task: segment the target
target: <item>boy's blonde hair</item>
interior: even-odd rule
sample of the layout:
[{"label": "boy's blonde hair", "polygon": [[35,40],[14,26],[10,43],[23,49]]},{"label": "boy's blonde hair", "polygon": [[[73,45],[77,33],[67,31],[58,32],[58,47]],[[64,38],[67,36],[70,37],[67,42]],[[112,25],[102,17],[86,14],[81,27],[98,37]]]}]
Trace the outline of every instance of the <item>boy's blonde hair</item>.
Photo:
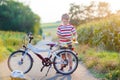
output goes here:
[{"label": "boy's blonde hair", "polygon": [[69,19],[69,15],[66,13],[62,15],[62,19],[70,20]]}]

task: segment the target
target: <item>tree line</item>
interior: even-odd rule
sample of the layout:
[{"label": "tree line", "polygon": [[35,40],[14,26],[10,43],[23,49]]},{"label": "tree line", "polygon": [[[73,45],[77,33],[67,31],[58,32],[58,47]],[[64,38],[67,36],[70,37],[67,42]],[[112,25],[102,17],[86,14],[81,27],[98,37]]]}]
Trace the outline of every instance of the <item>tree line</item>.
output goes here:
[{"label": "tree line", "polygon": [[13,0],[0,0],[0,30],[10,31],[14,31],[27,32],[32,32],[36,34],[40,34],[42,33],[42,29],[40,27],[40,18],[37,14],[33,13],[31,9],[30,10],[29,6],[23,4],[23,3]]},{"label": "tree line", "polygon": [[71,24],[75,25],[76,26],[89,22],[93,20],[99,20],[99,19],[107,17],[111,15],[112,13],[113,12],[109,9],[110,5],[109,3],[105,2],[100,2],[96,4],[96,2],[92,1],[89,5],[85,5],[81,4],[79,5],[72,3],[70,6],[69,14],[71,19],[70,20]]}]

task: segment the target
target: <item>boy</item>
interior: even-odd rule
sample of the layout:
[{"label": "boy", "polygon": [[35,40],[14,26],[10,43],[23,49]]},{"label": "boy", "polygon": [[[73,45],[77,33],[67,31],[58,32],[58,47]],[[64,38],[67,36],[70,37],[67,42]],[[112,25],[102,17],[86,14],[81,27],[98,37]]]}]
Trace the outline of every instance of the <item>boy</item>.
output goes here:
[{"label": "boy", "polygon": [[[61,18],[62,24],[58,27],[57,34],[59,39],[59,43],[62,44],[63,43],[67,43],[68,47],[71,48],[72,48],[71,42],[72,44],[73,37],[74,35],[74,41],[77,40],[77,36],[75,27],[69,24],[69,15],[67,14],[63,14]],[[72,68],[72,64],[71,55],[67,55],[70,60],[69,65],[69,70],[73,69]],[[61,66],[61,69],[62,71],[65,66],[63,63]],[[64,54],[63,53],[62,57],[65,61],[65,57],[66,58]]]}]

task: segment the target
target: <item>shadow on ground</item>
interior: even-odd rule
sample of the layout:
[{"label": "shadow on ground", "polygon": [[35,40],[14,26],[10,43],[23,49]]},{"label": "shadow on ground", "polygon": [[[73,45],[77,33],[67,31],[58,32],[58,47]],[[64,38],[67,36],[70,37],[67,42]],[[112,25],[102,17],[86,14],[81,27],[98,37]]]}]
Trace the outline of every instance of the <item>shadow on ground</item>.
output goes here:
[{"label": "shadow on ground", "polygon": [[40,80],[45,80],[43,79],[50,80],[72,80],[72,79],[71,75],[67,75],[57,74],[53,76],[48,78],[45,78],[46,76],[39,79]]}]

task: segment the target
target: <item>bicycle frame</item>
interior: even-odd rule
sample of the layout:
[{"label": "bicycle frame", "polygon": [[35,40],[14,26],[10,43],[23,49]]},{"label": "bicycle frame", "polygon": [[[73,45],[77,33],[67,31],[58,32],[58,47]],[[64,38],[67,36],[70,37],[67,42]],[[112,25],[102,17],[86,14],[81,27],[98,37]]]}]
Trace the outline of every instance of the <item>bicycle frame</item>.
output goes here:
[{"label": "bicycle frame", "polygon": [[[26,57],[25,56],[25,54],[29,53],[29,51],[31,51],[36,55],[44,62],[46,62],[45,58],[39,53],[44,52],[48,52],[48,54],[47,58],[49,58],[49,60],[52,56],[53,54],[53,56],[58,58],[62,60],[60,61],[63,61],[63,59],[55,54],[58,52],[63,50],[59,50],[57,49],[53,50],[49,48],[50,49],[40,49],[35,47],[30,43],[28,43],[26,48],[25,49],[25,53],[22,58]],[[56,43],[54,47],[58,45]],[[48,44],[43,44],[46,45]]]}]

